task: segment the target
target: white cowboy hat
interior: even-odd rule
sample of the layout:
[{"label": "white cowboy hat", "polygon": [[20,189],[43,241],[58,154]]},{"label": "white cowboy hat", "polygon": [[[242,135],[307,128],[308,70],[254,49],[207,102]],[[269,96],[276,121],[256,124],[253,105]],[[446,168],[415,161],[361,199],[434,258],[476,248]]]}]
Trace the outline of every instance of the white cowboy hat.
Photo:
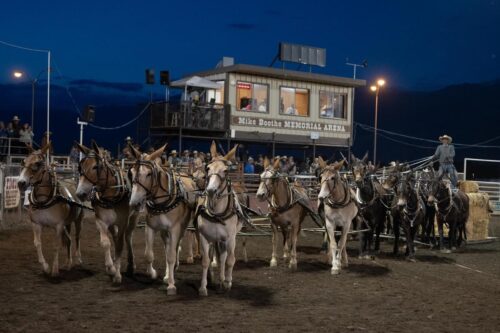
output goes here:
[{"label": "white cowboy hat", "polygon": [[128,135],[125,139],[125,141],[132,141],[132,138],[129,136]]},{"label": "white cowboy hat", "polygon": [[449,136],[445,134],[439,137],[439,141],[448,140],[450,144],[452,141],[452,137]]},{"label": "white cowboy hat", "polygon": [[15,116],[14,116],[12,120],[15,121],[19,121],[20,119],[17,115]]},{"label": "white cowboy hat", "polygon": [[177,151],[176,150],[172,150],[170,153],[170,155],[177,154]]}]

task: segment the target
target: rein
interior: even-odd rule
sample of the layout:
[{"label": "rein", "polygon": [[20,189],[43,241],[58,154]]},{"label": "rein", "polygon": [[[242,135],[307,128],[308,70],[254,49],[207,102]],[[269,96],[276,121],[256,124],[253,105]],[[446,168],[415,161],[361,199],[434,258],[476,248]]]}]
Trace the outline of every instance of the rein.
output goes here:
[{"label": "rein", "polygon": [[[339,182],[339,176],[338,171],[334,178],[329,180],[325,180],[321,182],[321,186],[326,182],[327,187],[328,185],[329,195],[324,199],[324,203],[331,208],[337,209],[346,207],[351,201],[351,197],[350,190],[346,182],[342,181],[341,178]],[[333,195],[334,191],[338,182],[341,184],[344,194],[343,200],[335,201]],[[333,180],[333,186],[329,182]]]}]

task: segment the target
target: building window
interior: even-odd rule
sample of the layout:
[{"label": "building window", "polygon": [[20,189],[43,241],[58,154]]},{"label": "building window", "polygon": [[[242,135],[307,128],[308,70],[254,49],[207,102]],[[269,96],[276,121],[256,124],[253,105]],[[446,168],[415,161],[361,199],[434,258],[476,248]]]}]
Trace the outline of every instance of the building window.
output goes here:
[{"label": "building window", "polygon": [[237,110],[243,111],[262,112],[268,112],[268,97],[269,89],[268,85],[264,84],[260,84],[238,81],[237,84]]},{"label": "building window", "polygon": [[221,104],[225,103],[224,102],[224,81],[216,81],[217,83],[222,84],[222,87],[218,89],[206,89],[207,95],[206,101],[210,103],[213,98],[214,103]]},{"label": "building window", "polygon": [[346,113],[347,99],[347,94],[341,94],[332,92],[324,91],[319,92],[320,117],[333,119],[334,118],[347,119]]},{"label": "building window", "polygon": [[294,88],[284,87],[280,87],[280,114],[288,115],[305,116],[309,116],[309,90],[305,89]]}]

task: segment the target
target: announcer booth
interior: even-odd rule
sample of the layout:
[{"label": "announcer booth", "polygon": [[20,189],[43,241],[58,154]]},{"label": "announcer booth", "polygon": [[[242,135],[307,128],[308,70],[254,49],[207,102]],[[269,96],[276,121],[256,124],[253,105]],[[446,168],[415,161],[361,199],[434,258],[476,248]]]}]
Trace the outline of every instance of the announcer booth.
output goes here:
[{"label": "announcer booth", "polygon": [[[217,122],[204,122],[206,129],[191,121],[180,133],[184,133],[184,138],[189,138],[189,129],[196,129],[196,137],[204,134],[211,139],[223,139],[229,142],[250,143],[272,146],[272,155],[278,146],[295,147],[311,147],[322,146],[348,148],[351,144],[352,136],[354,88],[365,86],[365,81],[316,73],[273,67],[266,67],[243,64],[234,64],[232,58],[225,58],[216,69],[193,73],[177,81],[179,88],[192,77],[199,77],[204,79],[203,85],[208,87],[207,80],[216,84],[213,88],[205,88],[194,96],[199,99],[196,104],[199,109],[203,105],[211,105]],[[189,92],[185,87],[183,101],[188,98]],[[151,124],[157,126],[161,122],[157,118]],[[189,115],[188,120],[196,118]],[[210,119],[215,118],[211,114]]]}]

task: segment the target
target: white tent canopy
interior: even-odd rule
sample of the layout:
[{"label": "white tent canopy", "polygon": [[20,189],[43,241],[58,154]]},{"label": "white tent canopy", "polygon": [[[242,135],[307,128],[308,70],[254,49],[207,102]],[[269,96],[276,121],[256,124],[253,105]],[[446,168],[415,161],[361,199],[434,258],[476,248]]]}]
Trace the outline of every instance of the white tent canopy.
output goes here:
[{"label": "white tent canopy", "polygon": [[204,88],[211,89],[219,89],[223,87],[223,83],[217,83],[201,77],[197,76],[193,76],[171,82],[171,86],[176,87],[187,87],[187,86]]}]

